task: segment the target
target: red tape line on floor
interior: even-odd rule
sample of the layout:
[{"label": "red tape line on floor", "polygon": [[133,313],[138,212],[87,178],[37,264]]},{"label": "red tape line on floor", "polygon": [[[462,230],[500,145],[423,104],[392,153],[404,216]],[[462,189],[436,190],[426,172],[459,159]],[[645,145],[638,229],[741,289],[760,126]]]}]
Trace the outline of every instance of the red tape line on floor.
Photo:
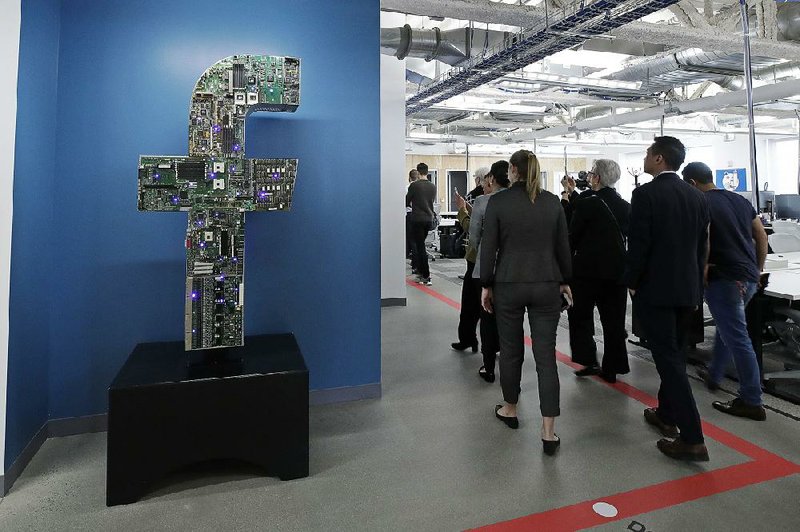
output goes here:
[{"label": "red tape line on floor", "polygon": [[[484,531],[528,531],[532,530],[561,531],[578,530],[600,525],[751,485],[800,473],[800,466],[710,423],[703,421],[703,429],[706,436],[748,457],[751,461],[641,488],[550,510],[475,529]],[[625,382],[607,383],[598,377],[594,379],[650,407],[657,405],[657,398]],[[428,287],[406,280],[408,284],[460,311],[460,304]],[[619,511],[615,517],[604,517],[593,511],[593,505],[601,501],[612,505]],[[573,368],[580,368],[566,354],[556,352],[558,361]],[[531,346],[531,338],[525,337],[526,344]]]}]

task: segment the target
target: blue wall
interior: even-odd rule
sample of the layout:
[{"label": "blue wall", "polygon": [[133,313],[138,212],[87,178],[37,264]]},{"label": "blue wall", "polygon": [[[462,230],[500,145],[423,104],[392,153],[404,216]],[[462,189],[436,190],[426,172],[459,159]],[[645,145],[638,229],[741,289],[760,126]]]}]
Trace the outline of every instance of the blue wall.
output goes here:
[{"label": "blue wall", "polygon": [[[379,1],[316,2],[297,0],[246,0],[221,3],[207,0],[137,1],[69,0],[62,5],[52,226],[48,243],[53,250],[50,333],[50,418],[96,414],[107,410],[106,388],[134,346],[141,341],[182,340],[186,213],[139,213],[136,209],[137,162],[139,154],[186,155],[189,99],[196,80],[209,65],[230,54],[249,53],[296,56],[302,59],[301,106],[295,114],[253,115],[248,122],[246,153],[250,157],[296,157],[300,159],[293,209],[288,213],[248,213],[246,240],[246,334],[294,331],[309,366],[312,390],[380,382],[379,89]],[[33,197],[14,208],[32,208]]]},{"label": "blue wall", "polygon": [[56,119],[59,30],[59,3],[46,0],[30,0],[22,3],[22,20],[20,44],[17,122],[14,185],[14,214],[12,230],[12,247],[7,408],[6,470],[48,418],[48,377],[51,291],[53,284],[52,252],[54,241],[54,230],[52,221]]}]

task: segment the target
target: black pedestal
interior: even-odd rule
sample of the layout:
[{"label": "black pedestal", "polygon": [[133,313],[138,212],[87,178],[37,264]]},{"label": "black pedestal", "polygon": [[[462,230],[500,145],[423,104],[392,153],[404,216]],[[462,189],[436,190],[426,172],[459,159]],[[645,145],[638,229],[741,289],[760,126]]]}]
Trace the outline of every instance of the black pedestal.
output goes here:
[{"label": "black pedestal", "polygon": [[308,476],[309,451],[308,442],[308,371],[293,334],[246,337],[244,347],[185,352],[183,342],[138,344],[109,388],[108,450],[107,459],[107,506],[136,502],[144,493],[152,482],[170,472],[194,463],[219,459],[236,459],[262,466],[268,474],[287,480]]}]

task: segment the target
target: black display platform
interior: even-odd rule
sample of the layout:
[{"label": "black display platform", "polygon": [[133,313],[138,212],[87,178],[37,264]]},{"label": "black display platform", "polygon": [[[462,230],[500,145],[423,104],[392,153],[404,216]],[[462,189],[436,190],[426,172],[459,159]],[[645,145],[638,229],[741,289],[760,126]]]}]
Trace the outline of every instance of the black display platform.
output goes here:
[{"label": "black display platform", "polygon": [[268,474],[287,480],[308,476],[309,453],[308,440],[308,371],[293,334],[246,336],[244,347],[185,352],[183,342],[146,343],[137,345],[109,388],[108,442],[107,451],[107,506],[136,502],[148,489],[152,482],[173,471],[195,463],[220,459],[242,460],[262,467]]}]

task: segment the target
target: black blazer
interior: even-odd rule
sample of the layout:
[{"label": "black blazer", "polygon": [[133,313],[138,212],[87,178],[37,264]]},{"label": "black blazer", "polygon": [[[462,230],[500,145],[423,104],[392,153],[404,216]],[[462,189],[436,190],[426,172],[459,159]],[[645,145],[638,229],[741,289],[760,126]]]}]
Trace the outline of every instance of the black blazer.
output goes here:
[{"label": "black blazer", "polygon": [[482,286],[487,287],[496,282],[543,282],[552,281],[563,282],[571,276],[571,263],[566,220],[560,201],[555,195],[547,191],[542,191],[534,203],[530,201],[524,183],[516,183],[507,190],[493,195],[487,205],[480,248],[480,270]]},{"label": "black blazer", "polygon": [[573,203],[573,214],[570,226],[569,236],[573,257],[573,277],[621,281],[625,270],[626,251],[625,246],[628,234],[630,206],[613,188],[604,187],[592,195],[583,196]]},{"label": "black blazer", "polygon": [[704,195],[679,177],[675,172],[660,174],[650,182],[635,189],[632,195],[628,253],[625,276],[627,286],[636,290],[636,298],[655,306],[694,306],[702,303],[703,287],[703,269],[705,261],[709,219],[709,212]]}]

